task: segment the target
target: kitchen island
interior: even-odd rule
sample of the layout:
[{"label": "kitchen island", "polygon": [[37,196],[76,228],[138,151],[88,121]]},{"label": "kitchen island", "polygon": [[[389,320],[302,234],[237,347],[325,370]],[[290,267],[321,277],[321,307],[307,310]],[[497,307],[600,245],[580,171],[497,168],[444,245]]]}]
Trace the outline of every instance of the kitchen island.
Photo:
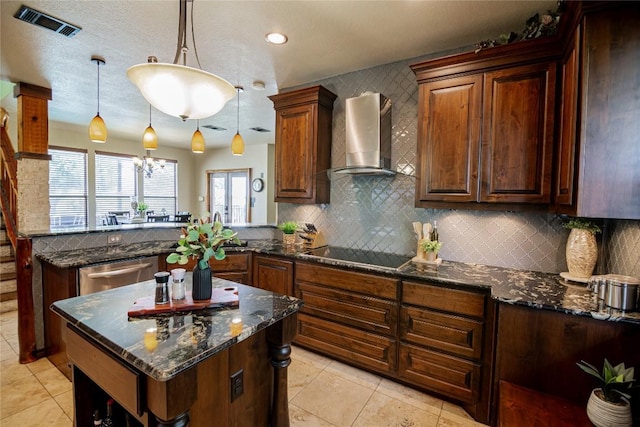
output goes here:
[{"label": "kitchen island", "polygon": [[[127,313],[135,300],[155,294],[155,281],[147,281],[102,292],[55,302],[50,308],[64,320],[68,355],[72,368],[75,409],[75,425],[87,425],[95,409],[100,409],[104,415],[107,398],[115,399],[114,415],[124,424],[126,420],[133,425],[210,426],[215,419],[215,425],[257,425],[288,426],[287,367],[290,362],[290,343],[295,333],[297,312],[302,306],[302,300],[215,278],[213,287],[237,287],[240,305],[235,308],[141,318],[129,318]],[[187,290],[192,276],[187,274]]]}]

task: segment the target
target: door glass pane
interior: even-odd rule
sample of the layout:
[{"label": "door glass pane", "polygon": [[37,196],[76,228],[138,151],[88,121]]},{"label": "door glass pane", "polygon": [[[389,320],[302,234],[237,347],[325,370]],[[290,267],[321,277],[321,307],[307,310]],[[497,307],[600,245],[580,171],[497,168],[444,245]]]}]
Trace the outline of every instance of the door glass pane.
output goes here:
[{"label": "door glass pane", "polygon": [[225,203],[227,195],[226,186],[226,173],[211,174],[210,190],[211,192],[210,196],[211,204],[211,218],[213,219],[214,214],[218,212],[222,215],[223,219],[223,223],[227,222],[225,219]]},{"label": "door glass pane", "polygon": [[238,224],[247,223],[249,219],[248,193],[249,171],[247,170],[230,171],[209,172],[209,189],[210,211],[212,219],[216,211],[221,214],[223,224]]},{"label": "door glass pane", "polygon": [[231,175],[231,202],[230,223],[247,223],[247,183],[248,179],[245,173],[240,176],[236,173]]}]

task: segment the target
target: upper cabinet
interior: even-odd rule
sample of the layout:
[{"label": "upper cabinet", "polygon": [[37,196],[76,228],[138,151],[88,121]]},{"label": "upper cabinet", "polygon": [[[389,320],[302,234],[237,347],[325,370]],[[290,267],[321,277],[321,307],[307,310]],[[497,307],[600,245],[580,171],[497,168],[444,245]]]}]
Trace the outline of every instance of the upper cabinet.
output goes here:
[{"label": "upper cabinet", "polygon": [[331,167],[332,117],[334,100],[337,96],[322,86],[312,87],[274,95],[269,97],[273,102],[276,114],[275,159],[276,182],[275,183],[275,202],[307,204],[329,203],[330,197],[330,182],[325,171]]},{"label": "upper cabinet", "polygon": [[547,41],[536,40],[503,46],[478,53],[467,53],[419,63],[412,66],[419,84],[419,109],[416,207],[453,207],[484,208],[518,209],[524,206],[548,206],[552,200],[552,187],[556,77],[556,67],[559,49]]},{"label": "upper cabinet", "polygon": [[578,11],[562,62],[562,96],[559,133],[556,201],[558,212],[578,216],[599,218],[640,219],[640,73],[640,9],[635,2],[584,2]]}]

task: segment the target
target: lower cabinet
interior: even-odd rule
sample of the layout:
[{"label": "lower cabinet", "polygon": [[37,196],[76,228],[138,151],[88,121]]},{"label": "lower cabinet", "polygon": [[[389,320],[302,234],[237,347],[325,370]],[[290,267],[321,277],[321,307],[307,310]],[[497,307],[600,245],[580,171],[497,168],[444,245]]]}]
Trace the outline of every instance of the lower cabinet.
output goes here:
[{"label": "lower cabinet", "polygon": [[294,341],[298,344],[354,365],[388,375],[395,373],[397,369],[398,283],[398,279],[299,262],[296,265],[295,296],[304,300],[304,306],[298,317],[298,334]]},{"label": "lower cabinet", "polygon": [[489,422],[491,382],[491,366],[493,358],[493,343],[495,316],[495,303],[490,299],[488,291],[471,291],[447,288],[426,282],[403,281],[400,314],[399,343],[399,364],[398,377],[427,391],[432,391],[460,402],[462,406],[478,420],[485,423]]},{"label": "lower cabinet", "polygon": [[[220,278],[236,282],[249,285],[251,284],[251,252],[244,253],[227,253],[223,260],[216,260],[212,257],[208,262],[214,276]],[[170,271],[175,268],[184,268],[188,271],[193,270],[197,261],[195,258],[190,258],[188,263],[184,265],[166,263],[165,271]]]},{"label": "lower cabinet", "polygon": [[253,277],[252,286],[279,294],[293,296],[293,280],[294,262],[290,260],[268,255],[254,254],[253,259]]}]

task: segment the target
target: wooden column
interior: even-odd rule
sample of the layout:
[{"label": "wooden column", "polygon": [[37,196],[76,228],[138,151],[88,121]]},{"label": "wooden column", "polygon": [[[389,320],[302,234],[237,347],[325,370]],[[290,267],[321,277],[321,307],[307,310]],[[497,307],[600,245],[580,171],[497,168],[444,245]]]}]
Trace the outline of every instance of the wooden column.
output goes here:
[{"label": "wooden column", "polygon": [[46,155],[48,151],[48,101],[52,99],[52,93],[51,89],[20,82],[14,88],[14,96],[18,101],[18,153],[42,154]]},{"label": "wooden column", "polygon": [[287,367],[291,364],[291,343],[296,333],[297,321],[297,313],[296,313],[285,318],[267,329],[267,338],[274,374],[273,392],[270,417],[271,421],[271,427],[290,427],[288,405]]}]

